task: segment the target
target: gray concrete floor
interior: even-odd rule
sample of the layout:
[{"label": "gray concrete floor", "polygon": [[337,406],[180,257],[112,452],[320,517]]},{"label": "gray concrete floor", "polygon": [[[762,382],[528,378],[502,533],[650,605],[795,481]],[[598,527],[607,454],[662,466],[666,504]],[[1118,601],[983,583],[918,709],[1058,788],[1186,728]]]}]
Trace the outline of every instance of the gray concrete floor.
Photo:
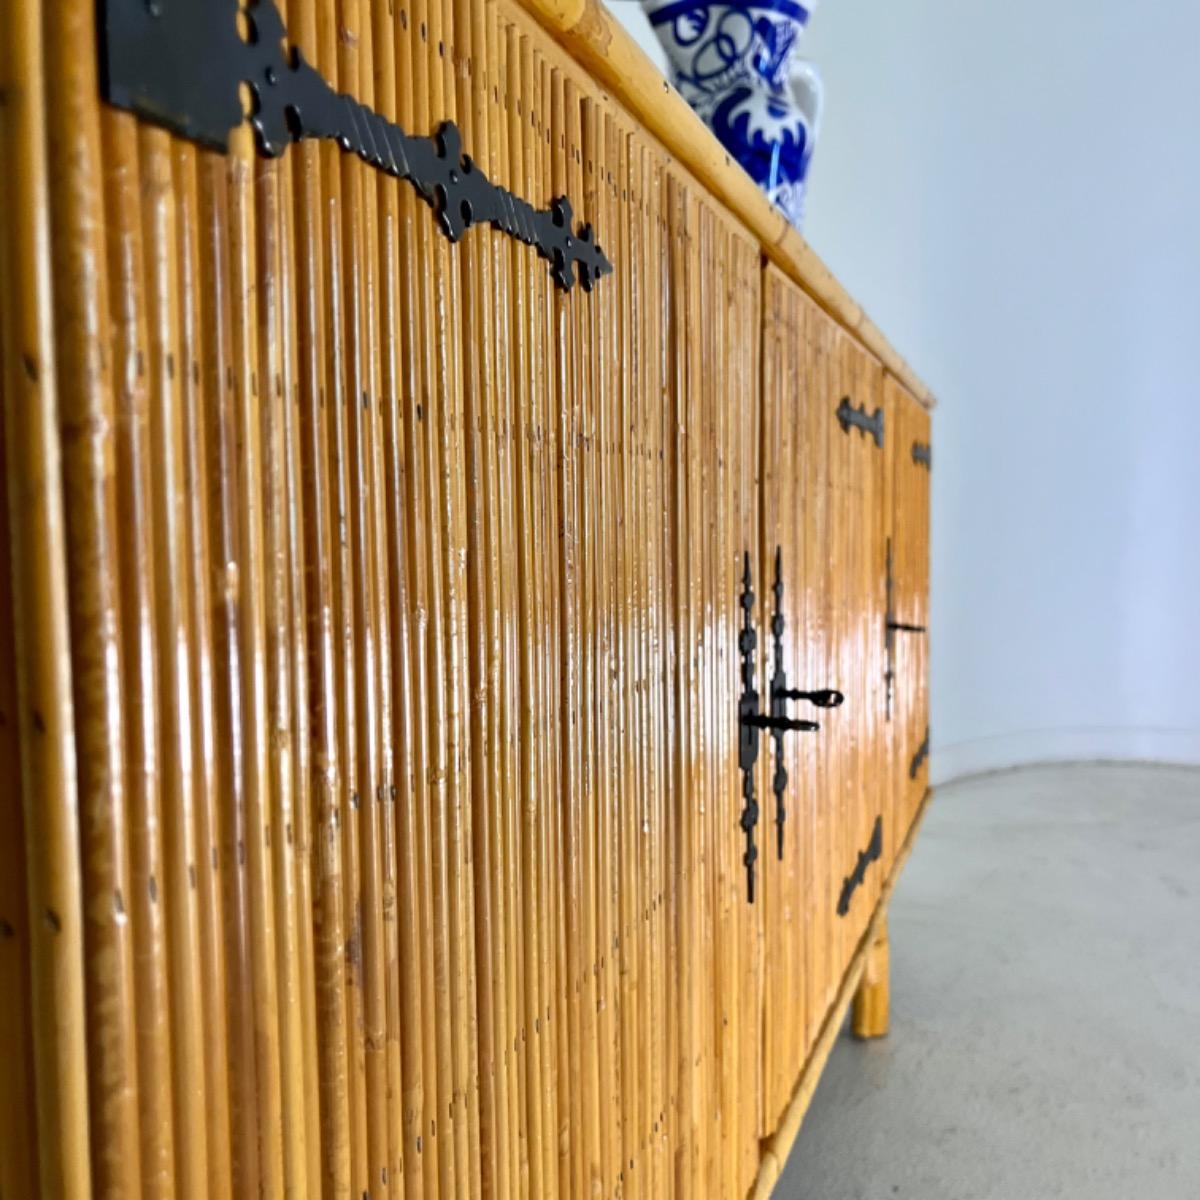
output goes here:
[{"label": "gray concrete floor", "polygon": [[1200,1196],[1200,770],[1152,766],[1084,765],[1031,768],[964,781],[940,788],[891,905],[892,1021],[889,1038],[859,1044],[842,1032],[775,1193],[781,1200],[1075,1200],[1197,1200]]}]

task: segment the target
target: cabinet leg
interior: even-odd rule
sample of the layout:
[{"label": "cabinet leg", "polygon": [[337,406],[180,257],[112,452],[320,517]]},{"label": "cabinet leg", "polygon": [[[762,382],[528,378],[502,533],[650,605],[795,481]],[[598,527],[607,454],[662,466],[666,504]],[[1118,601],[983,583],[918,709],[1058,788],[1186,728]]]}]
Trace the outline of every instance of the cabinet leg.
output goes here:
[{"label": "cabinet leg", "polygon": [[863,974],[853,1001],[852,1020],[852,1033],[860,1039],[878,1038],[887,1035],[889,1023],[889,946],[887,914],[885,913],[877,930],[874,941],[867,951]]}]

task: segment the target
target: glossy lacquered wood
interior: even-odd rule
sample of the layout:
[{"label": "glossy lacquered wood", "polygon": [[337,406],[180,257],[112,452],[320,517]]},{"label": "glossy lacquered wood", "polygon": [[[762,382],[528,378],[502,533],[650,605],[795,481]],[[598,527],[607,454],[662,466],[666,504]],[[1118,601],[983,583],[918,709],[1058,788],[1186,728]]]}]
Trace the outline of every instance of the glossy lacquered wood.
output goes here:
[{"label": "glossy lacquered wood", "polygon": [[[537,24],[509,0],[292,0],[281,6],[292,38],[331,83],[418,132],[452,118],[489,176],[539,205],[566,193],[616,267],[591,293],[562,293],[531,249],[487,227],[451,246],[413,190],[325,142],[262,159],[244,126],[221,156],[100,103],[92,2],[10,5],[0,16],[0,249],[4,499],[0,559],[0,1028],[13,1052],[0,1080],[0,1195],[59,1198],[742,1196],[761,1186],[789,1144],[925,797],[924,765],[909,773],[926,721],[924,637],[898,639],[892,715],[885,706],[886,548],[892,541],[896,619],[926,623],[928,471],[910,452],[929,437],[928,416],[844,310],[763,259],[763,230],[726,206],[721,181],[699,178]],[[767,689],[775,547],[785,579],[785,660],[793,686],[841,688],[847,704],[819,715],[822,731],[785,738],[788,820],[777,858],[769,737],[756,765],[760,897],[747,904],[738,744],[741,568],[749,552],[755,578],[759,690]],[[842,399],[885,412],[885,448],[836,420]],[[841,916],[838,897],[879,820],[884,844]]]}]

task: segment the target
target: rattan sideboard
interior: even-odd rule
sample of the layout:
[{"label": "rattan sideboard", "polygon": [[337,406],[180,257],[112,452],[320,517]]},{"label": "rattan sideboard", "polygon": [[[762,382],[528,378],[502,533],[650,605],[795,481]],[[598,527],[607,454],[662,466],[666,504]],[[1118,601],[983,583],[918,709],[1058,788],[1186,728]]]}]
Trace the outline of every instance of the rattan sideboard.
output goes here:
[{"label": "rattan sideboard", "polygon": [[[25,0],[0,11],[0,305],[4,520],[0,524],[0,1043],[0,1197],[68,1200],[573,1196],[727,1197],[770,1191],[847,1006],[866,1037],[887,1028],[887,902],[927,800],[927,607],[931,397],[802,240],[772,211],[601,6],[587,0],[265,0],[241,15],[229,0]],[[234,123],[223,147],[211,128],[233,71]]]}]

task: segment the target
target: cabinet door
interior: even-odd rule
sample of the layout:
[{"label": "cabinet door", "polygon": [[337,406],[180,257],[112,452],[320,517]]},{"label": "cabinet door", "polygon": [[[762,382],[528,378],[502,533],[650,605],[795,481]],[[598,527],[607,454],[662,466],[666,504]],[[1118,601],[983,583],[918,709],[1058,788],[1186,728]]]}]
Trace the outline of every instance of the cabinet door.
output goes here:
[{"label": "cabinet door", "polygon": [[893,838],[888,801],[884,664],[888,415],[884,406],[882,369],[875,359],[823,315],[817,319],[816,354],[828,367],[815,381],[813,402],[825,409],[828,455],[827,586],[822,600],[832,684],[844,692],[847,701],[823,746],[831,757],[830,786],[836,803],[833,874],[836,980],[840,980],[860,940],[879,895]]},{"label": "cabinet door", "polygon": [[[764,271],[762,463],[762,538],[754,564],[760,644],[758,688],[767,706],[777,657],[772,622],[781,617],[784,668],[791,687],[824,686],[829,665],[820,617],[828,570],[825,556],[828,474],[824,409],[810,401],[819,369],[810,341],[818,315],[811,301],[773,266]],[[830,941],[832,911],[827,868],[832,827],[823,742],[840,713],[818,714],[821,732],[764,736],[760,869],[763,936],[763,1055],[764,1133],[774,1133],[788,1104],[825,1001],[820,991],[832,976]],[[803,704],[788,706],[793,716],[815,717]]]},{"label": "cabinet door", "polygon": [[928,696],[929,653],[927,628],[928,624],[931,449],[929,413],[899,384],[888,377],[886,391],[896,430],[890,449],[892,464],[892,504],[890,546],[893,624],[904,627],[893,631],[890,671],[890,698],[896,842],[900,846],[927,790],[929,751]]},{"label": "cabinet door", "polygon": [[[764,1090],[767,1126],[778,1120],[880,893],[891,821],[887,775],[884,677],[884,597],[888,468],[882,372],[878,364],[780,273],[768,268],[764,288],[763,433],[763,536],[760,551],[760,628],[768,631],[776,608],[773,593],[776,549],[780,567],[783,662],[790,687],[806,690],[836,688],[846,695],[843,707],[824,711],[802,702],[789,705],[789,715],[819,721],[818,732],[792,732],[772,738],[770,779],[781,764],[787,775],[782,826],[774,794],[768,793],[764,839]],[[768,632],[760,690],[769,695],[770,636]]]}]

